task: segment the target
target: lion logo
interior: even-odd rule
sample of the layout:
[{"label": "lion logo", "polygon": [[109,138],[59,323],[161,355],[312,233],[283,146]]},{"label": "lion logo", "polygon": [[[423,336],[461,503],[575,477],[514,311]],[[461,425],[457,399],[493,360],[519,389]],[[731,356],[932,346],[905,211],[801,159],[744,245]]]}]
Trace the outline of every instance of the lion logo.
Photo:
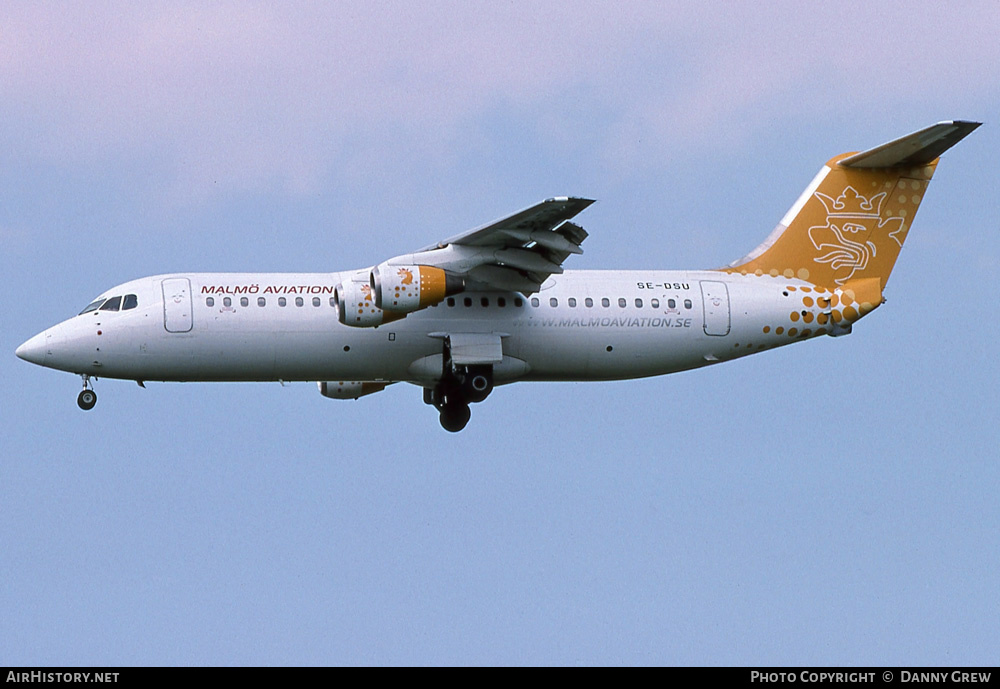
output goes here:
[{"label": "lion logo", "polygon": [[397,274],[400,279],[400,285],[412,285],[414,278],[412,270],[404,268],[399,269]]},{"label": "lion logo", "polygon": [[808,236],[819,255],[813,259],[816,263],[829,264],[836,275],[835,282],[840,285],[848,281],[859,271],[863,271],[868,267],[869,261],[877,255],[877,247],[869,238],[875,230],[895,225],[889,236],[901,246],[901,242],[897,235],[901,230],[903,221],[902,217],[880,218],[881,207],[887,195],[884,191],[867,198],[858,193],[853,187],[847,186],[836,199],[820,192],[814,192],[814,196],[823,204],[827,212],[826,225],[809,227]]}]

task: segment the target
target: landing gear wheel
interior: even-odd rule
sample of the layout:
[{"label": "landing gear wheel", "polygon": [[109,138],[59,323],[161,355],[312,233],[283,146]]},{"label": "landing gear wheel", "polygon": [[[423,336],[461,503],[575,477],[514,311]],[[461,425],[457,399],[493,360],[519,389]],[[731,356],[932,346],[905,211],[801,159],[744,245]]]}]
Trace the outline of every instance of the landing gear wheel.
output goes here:
[{"label": "landing gear wheel", "polygon": [[97,395],[93,390],[85,389],[78,395],[77,402],[78,406],[83,410],[90,410],[96,405],[97,399]]},{"label": "landing gear wheel", "polygon": [[471,417],[471,412],[468,404],[463,402],[446,404],[441,409],[440,418],[440,422],[443,428],[450,432],[457,432],[463,430],[468,423]]}]

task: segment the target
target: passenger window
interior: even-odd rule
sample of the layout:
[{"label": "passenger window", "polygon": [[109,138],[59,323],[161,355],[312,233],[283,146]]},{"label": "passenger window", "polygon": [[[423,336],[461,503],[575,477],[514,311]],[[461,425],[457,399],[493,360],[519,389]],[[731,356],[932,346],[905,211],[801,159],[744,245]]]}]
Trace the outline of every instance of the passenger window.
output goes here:
[{"label": "passenger window", "polygon": [[257,300],[257,306],[262,307],[266,306],[266,298],[262,297],[258,297]]},{"label": "passenger window", "polygon": [[673,309],[676,308],[676,303],[675,299],[671,298],[672,299],[668,299],[667,303],[669,308]]},{"label": "passenger window", "polygon": [[295,304],[297,307],[301,307],[304,305],[304,301],[302,297],[296,297],[295,300]]},{"label": "passenger window", "polygon": [[481,300],[481,306],[484,307],[488,307],[489,305],[489,299],[486,297],[482,297]]},{"label": "passenger window", "polygon": [[240,303],[242,307],[246,307],[249,305],[249,301],[247,297],[241,297],[240,302]]},{"label": "passenger window", "polygon": [[531,304],[534,308],[539,306],[539,300],[540,299],[532,297],[534,298],[531,298]]},{"label": "passenger window", "polygon": [[524,301],[520,298],[515,298],[514,302],[515,306],[515,307],[519,308],[523,307]]},{"label": "passenger window", "polygon": [[640,298],[636,298],[635,301],[635,306],[638,308],[642,308],[643,304],[642,299]]},{"label": "passenger window", "polygon": [[625,308],[627,304],[626,299],[624,298],[619,298],[618,300],[618,304],[620,308]]},{"label": "passenger window", "polygon": [[506,299],[503,297],[498,297],[497,300],[497,306],[503,309],[506,305]]},{"label": "passenger window", "polygon": [[223,299],[223,303],[224,307],[231,307],[232,303],[232,301],[230,297],[226,297]]},{"label": "passenger window", "polygon": [[125,295],[123,303],[122,310],[128,310],[133,309],[137,307],[137,296],[134,294]]},{"label": "passenger window", "polygon": [[210,307],[214,307],[214,298],[212,297],[207,297],[206,300],[206,306]]},{"label": "passenger window", "polygon": [[606,308],[610,307],[610,302],[609,298],[605,297],[606,298],[602,298],[602,306]]},{"label": "passenger window", "polygon": [[121,296],[116,296],[107,300],[100,308],[101,311],[119,311],[120,306],[121,302]]},{"label": "passenger window", "polygon": [[287,302],[285,297],[279,297],[278,299],[278,303],[279,307],[284,307],[286,306]]},{"label": "passenger window", "polygon": [[558,299],[554,297],[550,299],[550,306],[553,307],[557,307],[558,305]]},{"label": "passenger window", "polygon": [[593,299],[589,297],[585,299],[585,303],[586,307],[591,308],[594,304]]},{"label": "passenger window", "polygon": [[337,307],[337,303],[335,298],[334,297],[330,297],[329,302],[330,306],[334,308],[336,308]]},{"label": "passenger window", "polygon": [[570,307],[575,308],[577,304],[577,303],[576,299],[572,297],[568,299],[568,303]]},{"label": "passenger window", "polygon": [[463,301],[465,307],[471,307],[472,305],[472,300],[470,297],[466,297]]},{"label": "passenger window", "polygon": [[449,297],[448,299],[447,297],[447,304],[450,308],[455,306],[455,300],[453,297]]},{"label": "passenger window", "polygon": [[653,298],[650,303],[652,308],[657,309],[659,308],[659,303],[658,299]]},{"label": "passenger window", "polygon": [[321,301],[319,297],[313,297],[312,302],[312,303],[314,307],[318,307],[321,305]]},{"label": "passenger window", "polygon": [[684,306],[687,310],[692,308],[692,303],[690,299],[685,299],[684,302]]}]

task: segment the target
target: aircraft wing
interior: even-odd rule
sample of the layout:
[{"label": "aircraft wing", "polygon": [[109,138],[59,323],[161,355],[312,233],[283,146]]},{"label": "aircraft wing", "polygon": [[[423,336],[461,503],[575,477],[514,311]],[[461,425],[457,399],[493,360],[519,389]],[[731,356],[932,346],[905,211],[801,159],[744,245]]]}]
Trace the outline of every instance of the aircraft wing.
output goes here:
[{"label": "aircraft wing", "polygon": [[511,215],[450,238],[421,250],[426,251],[444,247],[450,244],[458,244],[470,246],[519,246],[524,243],[522,238],[532,232],[552,232],[558,225],[574,217],[592,204],[595,200],[571,197],[553,197]]},{"label": "aircraft wing", "polygon": [[447,239],[412,254],[396,257],[386,262],[386,266],[420,265],[433,266],[463,279],[472,287],[535,293],[549,276],[563,272],[562,264],[571,254],[582,254],[581,244],[588,235],[584,228],[568,221],[593,203],[591,199],[568,197],[555,197],[483,226]]}]

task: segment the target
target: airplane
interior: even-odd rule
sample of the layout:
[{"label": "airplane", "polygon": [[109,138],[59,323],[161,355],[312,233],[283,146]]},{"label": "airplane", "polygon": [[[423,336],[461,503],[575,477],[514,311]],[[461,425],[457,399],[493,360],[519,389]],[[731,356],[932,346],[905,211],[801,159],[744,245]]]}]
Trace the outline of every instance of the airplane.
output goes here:
[{"label": "airplane", "polygon": [[76,315],[30,338],[15,351],[22,360],[82,376],[78,407],[90,411],[98,400],[91,381],[99,377],[144,381],[316,381],[321,395],[333,399],[358,399],[401,381],[423,387],[423,401],[437,409],[443,429],[457,433],[470,422],[470,404],[485,401],[495,386],[521,381],[605,381],[655,376],[707,366],[821,336],[841,336],[882,303],[885,286],[941,155],[982,124],[969,121],[945,121],[860,153],[841,154],[828,161],[762,244],[728,266],[706,270],[564,270],[564,261],[580,253],[588,232],[571,220],[594,201],[586,198],[554,197],[489,224],[364,269],[330,273],[179,273],[140,278],[108,289]]}]

